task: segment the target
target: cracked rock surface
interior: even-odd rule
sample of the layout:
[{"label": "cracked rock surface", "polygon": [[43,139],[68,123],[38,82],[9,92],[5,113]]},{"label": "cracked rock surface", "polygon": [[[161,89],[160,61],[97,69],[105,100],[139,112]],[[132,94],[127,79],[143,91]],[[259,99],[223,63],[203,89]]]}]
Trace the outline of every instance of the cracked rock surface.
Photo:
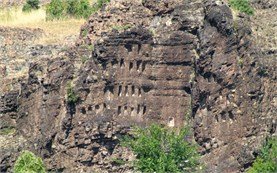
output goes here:
[{"label": "cracked rock surface", "polygon": [[[142,1],[113,0],[97,13],[91,16],[81,30],[80,37],[76,42],[76,46],[42,63],[38,62],[30,63],[26,79],[22,80],[18,89],[3,93],[0,99],[0,118],[12,124],[16,129],[14,136],[22,139],[20,147],[0,149],[0,172],[10,172],[14,159],[18,153],[12,150],[29,149],[43,158],[49,171],[70,172],[135,172],[129,162],[135,158],[131,151],[119,145],[119,138],[128,133],[133,124],[144,127],[154,122],[178,128],[190,122],[193,132],[193,138],[200,145],[201,159],[205,163],[207,172],[245,172],[255,158],[255,154],[266,137],[276,135],[276,109],[277,105],[276,76],[276,54],[273,50],[275,43],[261,47],[257,40],[258,34],[252,31],[256,18],[234,13],[224,1],[202,0],[179,0],[165,1],[146,0]],[[67,90],[68,82],[72,84],[74,92],[79,98],[75,104],[67,102]],[[253,1],[256,9],[273,7]],[[123,160],[126,164],[120,165],[116,163],[115,159]],[[93,45],[95,50],[91,50],[89,45]],[[273,0],[267,2],[276,4]],[[267,49],[271,55],[265,53]]]}]

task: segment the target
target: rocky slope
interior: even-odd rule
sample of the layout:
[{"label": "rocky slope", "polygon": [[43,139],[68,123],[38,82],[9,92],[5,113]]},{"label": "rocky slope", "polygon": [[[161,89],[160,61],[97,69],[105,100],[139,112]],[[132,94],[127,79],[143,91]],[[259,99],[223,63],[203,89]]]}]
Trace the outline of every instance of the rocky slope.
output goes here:
[{"label": "rocky slope", "polygon": [[[206,165],[206,172],[244,172],[252,163],[261,144],[267,136],[276,135],[276,109],[277,105],[276,80],[276,37],[267,37],[271,44],[261,45],[259,39],[263,31],[253,32],[253,27],[260,28],[257,18],[233,13],[225,1],[199,0],[174,0],[169,2],[165,0],[147,0],[141,1],[113,0],[96,14],[92,15],[86,24],[82,27],[80,37],[75,48],[70,49],[61,54],[57,54],[44,63],[37,62],[31,63],[26,80],[22,80],[18,89],[2,94],[0,102],[1,122],[12,122],[17,131],[13,139],[21,139],[18,143],[10,141],[9,147],[0,147],[0,171],[11,171],[11,166],[19,151],[23,149],[32,150],[43,158],[49,171],[80,172],[132,172],[132,167],[127,163],[135,158],[129,150],[119,145],[119,138],[128,133],[131,126],[135,124],[143,127],[155,121],[170,127],[179,128],[189,123],[193,131],[193,139],[199,144],[202,160]],[[264,14],[262,10],[274,11],[276,4],[273,0],[262,4],[258,1],[254,1],[255,6],[258,14]],[[69,102],[67,89],[70,82],[78,98],[78,102]],[[126,165],[118,165],[116,158],[126,161]],[[275,24],[266,30],[275,31]],[[8,146],[0,140],[0,146]]]}]

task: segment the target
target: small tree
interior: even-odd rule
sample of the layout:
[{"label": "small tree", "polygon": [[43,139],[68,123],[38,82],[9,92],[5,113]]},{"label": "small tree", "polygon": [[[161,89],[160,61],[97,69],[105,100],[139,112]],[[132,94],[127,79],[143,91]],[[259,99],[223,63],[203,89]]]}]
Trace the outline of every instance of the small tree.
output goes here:
[{"label": "small tree", "polygon": [[23,12],[30,12],[31,10],[35,10],[39,9],[39,7],[40,1],[38,0],[27,0],[22,9]]},{"label": "small tree", "polygon": [[162,127],[158,125],[152,125],[145,129],[139,128],[134,131],[133,137],[125,137],[122,142],[123,146],[130,147],[137,157],[137,159],[134,163],[135,168],[136,168],[142,172],[153,172],[164,173],[171,172],[169,173],[185,172],[189,172],[197,170],[199,166],[199,156],[196,145],[193,144],[184,139],[188,134],[188,129],[183,129],[178,133],[166,128]]},{"label": "small tree", "polygon": [[28,151],[23,151],[16,161],[14,167],[14,173],[46,173],[45,167],[43,163],[42,159],[34,155],[32,152]]},{"label": "small tree", "polygon": [[66,3],[63,2],[65,1],[59,0],[51,0],[51,1],[47,6],[46,10],[47,20],[60,19],[64,17],[65,17],[66,13],[65,15],[66,11],[65,13],[66,7]]},{"label": "small tree", "polygon": [[68,0],[66,1],[67,5],[67,14],[74,17],[81,18],[88,18],[92,13],[92,6],[91,8],[90,4],[88,0]]}]

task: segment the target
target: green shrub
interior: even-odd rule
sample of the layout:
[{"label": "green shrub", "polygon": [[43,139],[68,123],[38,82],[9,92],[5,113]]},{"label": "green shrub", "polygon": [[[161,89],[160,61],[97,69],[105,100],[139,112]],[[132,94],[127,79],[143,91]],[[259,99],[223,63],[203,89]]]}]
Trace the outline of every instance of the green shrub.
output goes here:
[{"label": "green shrub", "polygon": [[130,147],[131,149],[137,157],[136,161],[134,163],[135,168],[142,172],[154,172],[163,173],[168,172],[172,173],[181,172],[191,172],[201,168],[198,161],[199,160],[199,156],[196,145],[194,145],[185,140],[185,138],[188,134],[188,130],[184,128],[178,133],[172,131],[172,130],[162,127],[158,125],[152,125],[144,130],[139,128],[134,131],[133,137],[127,137],[123,138],[122,143],[123,147],[124,146]]},{"label": "green shrub", "polygon": [[76,93],[75,93],[71,84],[72,83],[68,83],[67,86],[67,102],[70,104],[74,104],[78,101],[78,97]]},{"label": "green shrub", "polygon": [[47,18],[48,20],[59,19],[66,17],[83,18],[87,18],[92,14],[99,10],[105,3],[110,2],[110,0],[97,0],[97,2],[92,6],[90,5],[89,0],[51,0],[50,4],[47,6],[46,15],[47,13]]},{"label": "green shrub", "polygon": [[113,159],[111,160],[113,164],[120,166],[121,165],[125,165],[126,163],[127,162],[121,159],[117,158],[115,159]]},{"label": "green shrub", "polygon": [[59,0],[51,0],[51,1],[47,6],[46,10],[47,20],[60,19],[64,18],[65,17],[66,3],[63,2],[65,1]]},{"label": "green shrub", "polygon": [[79,1],[75,0],[68,0],[66,1],[67,7],[67,14],[69,14],[73,16],[77,13],[78,8],[79,4]]},{"label": "green shrub", "polygon": [[85,29],[81,31],[81,35],[83,38],[87,36],[89,33],[89,31],[86,27]]},{"label": "green shrub", "polygon": [[229,0],[229,2],[232,8],[241,12],[245,13],[249,15],[253,15],[254,14],[254,10],[251,6],[249,2],[249,0]]},{"label": "green shrub", "polygon": [[30,12],[32,9],[31,5],[26,3],[26,5],[25,3],[22,9],[23,12]]},{"label": "green shrub", "polygon": [[14,127],[10,126],[11,127],[5,127],[7,128],[0,129],[0,135],[8,135],[13,134],[17,131],[16,130]]},{"label": "green shrub", "polygon": [[277,171],[277,137],[273,138],[270,138],[263,147],[259,155],[256,159],[252,166],[247,172],[250,173],[276,173]]},{"label": "green shrub", "polygon": [[92,13],[92,6],[91,8],[90,4],[88,0],[68,0],[66,1],[67,5],[67,14],[73,17],[80,18],[88,18]]},{"label": "green shrub", "polygon": [[22,9],[23,12],[30,12],[31,10],[35,10],[39,9],[39,5],[40,1],[38,0],[27,0]]},{"label": "green shrub", "polygon": [[43,163],[42,159],[34,155],[32,152],[28,151],[23,151],[16,161],[14,167],[14,173],[46,173],[45,167]]},{"label": "green shrub", "polygon": [[82,65],[83,64],[89,60],[89,57],[83,56],[81,58]]}]

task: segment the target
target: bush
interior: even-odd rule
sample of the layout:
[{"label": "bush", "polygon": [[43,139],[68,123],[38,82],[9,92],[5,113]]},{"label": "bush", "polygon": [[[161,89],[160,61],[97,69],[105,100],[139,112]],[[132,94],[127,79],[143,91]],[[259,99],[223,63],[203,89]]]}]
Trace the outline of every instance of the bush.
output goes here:
[{"label": "bush", "polygon": [[51,0],[50,4],[47,7],[46,14],[47,12],[47,19],[53,20],[54,19],[60,19],[64,17],[86,18],[87,18],[92,14],[99,10],[105,3],[110,2],[110,0],[97,0],[97,2],[92,6],[90,5],[89,0]]},{"label": "bush", "polygon": [[67,102],[70,104],[74,104],[78,101],[78,97],[74,91],[72,85],[71,87],[71,83],[68,83],[67,86]]},{"label": "bush", "polygon": [[137,157],[136,161],[134,163],[134,167],[142,172],[157,172],[162,173],[169,172],[173,173],[178,172],[190,172],[195,171],[199,168],[199,161],[198,163],[199,156],[196,145],[194,145],[185,140],[185,138],[188,134],[188,129],[183,129],[178,133],[172,131],[158,125],[152,125],[148,128],[144,129],[139,129],[139,128],[134,131],[133,137],[127,137],[123,138],[122,142],[123,146],[130,147]]},{"label": "bush", "polygon": [[10,126],[8,127],[7,127],[0,129],[0,135],[7,135],[14,134],[16,130],[14,127]]},{"label": "bush", "polygon": [[232,8],[241,12],[245,13],[249,15],[253,15],[254,14],[254,10],[251,6],[248,0],[229,0],[229,2]]},{"label": "bush", "polygon": [[250,173],[276,173],[277,171],[277,139],[276,137],[268,140],[261,150],[260,154],[259,155],[256,159],[252,166],[247,172]]},{"label": "bush", "polygon": [[61,0],[51,0],[51,1],[48,5],[46,9],[47,20],[60,19],[64,17],[65,17],[66,4]]},{"label": "bush", "polygon": [[40,1],[38,0],[27,0],[22,9],[23,12],[30,12],[31,10],[35,10],[39,9],[39,5]]},{"label": "bush", "polygon": [[74,17],[81,18],[88,18],[92,13],[92,7],[90,5],[88,0],[67,0],[67,14]]},{"label": "bush", "polygon": [[23,151],[16,161],[14,167],[14,173],[46,173],[45,167],[43,163],[42,159],[34,155],[32,152],[28,151]]}]

